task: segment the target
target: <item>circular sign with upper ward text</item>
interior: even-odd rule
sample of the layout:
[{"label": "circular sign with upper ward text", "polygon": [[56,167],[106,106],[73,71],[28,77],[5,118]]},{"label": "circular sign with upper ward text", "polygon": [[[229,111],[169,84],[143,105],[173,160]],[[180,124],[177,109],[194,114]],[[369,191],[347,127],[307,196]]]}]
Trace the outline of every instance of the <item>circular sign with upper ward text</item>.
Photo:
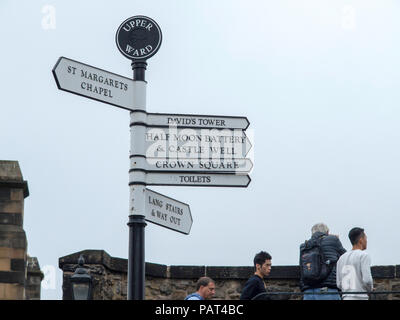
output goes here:
[{"label": "circular sign with upper ward text", "polygon": [[145,60],[153,56],[158,50],[161,44],[162,38],[161,29],[155,21],[145,16],[134,16],[125,20],[119,27],[116,34],[116,43],[119,50],[124,56],[132,60]]}]

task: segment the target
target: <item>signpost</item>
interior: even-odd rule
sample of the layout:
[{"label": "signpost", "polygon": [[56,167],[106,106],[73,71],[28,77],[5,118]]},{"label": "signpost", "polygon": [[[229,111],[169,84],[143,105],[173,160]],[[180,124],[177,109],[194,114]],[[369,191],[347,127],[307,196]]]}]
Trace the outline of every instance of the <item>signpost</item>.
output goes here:
[{"label": "signpost", "polygon": [[217,129],[196,129],[156,128],[146,127],[145,138],[146,157],[167,158],[184,158],[184,157],[205,159],[214,158],[227,158],[229,159],[246,157],[252,146],[244,131],[238,129],[236,130],[225,129],[221,130]]},{"label": "signpost", "polygon": [[149,172],[144,174],[146,178],[143,178],[143,172],[139,171],[134,171],[130,170],[130,185],[138,184],[153,185],[176,186],[197,186],[220,187],[247,187],[251,180],[248,175],[238,174],[214,174],[192,173],[172,173],[168,172],[158,173]]},{"label": "signpost", "polygon": [[134,16],[125,20],[118,29],[116,35],[116,43],[117,47],[122,54],[129,59],[134,60],[145,60],[153,56],[159,50],[162,40],[162,35],[161,30],[157,23],[149,17],[141,16]]},{"label": "signpost", "polygon": [[[178,128],[197,128],[220,129],[239,129],[246,130],[249,125],[249,120],[245,117],[226,116],[204,115],[176,114],[150,113],[146,113],[146,121],[145,119],[146,126],[155,127],[166,127],[175,126]],[[133,122],[131,125],[137,124],[139,122]]]},{"label": "signpost", "polygon": [[153,223],[184,234],[189,234],[193,222],[189,205],[158,193],[146,188],[145,192],[146,202],[145,219]]},{"label": "signpost", "polygon": [[60,57],[52,71],[56,82],[59,89],[65,91],[119,107],[128,110],[133,110],[133,101],[134,91],[133,80],[77,61],[63,57]]},{"label": "signpost", "polygon": [[131,157],[131,170],[138,169],[138,168],[147,172],[191,172],[214,173],[247,173],[251,171],[253,164],[251,160],[246,158],[224,159],[200,159],[186,158],[164,159],[147,157],[146,159],[141,157]]},{"label": "signpost", "polygon": [[184,234],[189,234],[193,222],[189,205],[147,189],[146,185],[217,187],[247,187],[251,180],[247,173],[252,169],[253,165],[250,159],[245,158],[252,146],[245,132],[249,125],[249,120],[245,117],[203,115],[146,113],[146,89],[145,72],[148,58],[152,57],[159,49],[162,41],[161,29],[154,20],[144,16],[134,16],[125,20],[117,30],[115,38],[118,50],[127,58],[132,60],[133,80],[110,72],[63,57],[59,58],[52,71],[59,89],[131,111],[130,118],[131,143],[129,180],[130,194],[128,280],[128,300],[143,300],[145,285],[144,232],[147,221],[151,222]]}]

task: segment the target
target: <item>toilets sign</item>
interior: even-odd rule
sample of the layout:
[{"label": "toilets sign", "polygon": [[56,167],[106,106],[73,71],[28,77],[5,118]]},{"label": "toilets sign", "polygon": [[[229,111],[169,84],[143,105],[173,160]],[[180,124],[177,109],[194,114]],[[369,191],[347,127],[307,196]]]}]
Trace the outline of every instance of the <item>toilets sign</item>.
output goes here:
[{"label": "toilets sign", "polygon": [[119,27],[116,34],[116,43],[117,47],[122,54],[129,59],[134,60],[146,60],[155,54],[160,47],[162,39],[161,29],[154,20],[144,16],[134,16],[124,21]]}]

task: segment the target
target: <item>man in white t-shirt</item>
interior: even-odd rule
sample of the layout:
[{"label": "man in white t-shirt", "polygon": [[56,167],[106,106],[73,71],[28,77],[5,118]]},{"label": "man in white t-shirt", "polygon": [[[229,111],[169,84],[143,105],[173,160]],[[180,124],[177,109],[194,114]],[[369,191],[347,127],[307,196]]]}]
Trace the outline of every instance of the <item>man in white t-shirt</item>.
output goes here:
[{"label": "man in white t-shirt", "polygon": [[[342,290],[342,296],[343,300],[368,300],[369,298],[368,293],[373,290],[373,281],[371,273],[371,260],[368,254],[365,250],[367,247],[367,237],[363,228],[352,228],[349,233],[349,237],[350,241],[353,246],[352,250],[347,252],[340,257],[337,263],[336,281],[338,288]],[[369,292],[364,294],[351,294],[351,292]]]}]

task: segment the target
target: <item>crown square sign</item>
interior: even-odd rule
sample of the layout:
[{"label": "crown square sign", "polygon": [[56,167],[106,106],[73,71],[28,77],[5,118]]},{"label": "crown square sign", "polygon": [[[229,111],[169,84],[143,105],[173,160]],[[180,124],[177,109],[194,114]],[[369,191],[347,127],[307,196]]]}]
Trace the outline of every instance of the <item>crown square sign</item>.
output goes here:
[{"label": "crown square sign", "polygon": [[182,172],[225,173],[246,173],[251,171],[253,164],[251,160],[246,158],[226,159],[209,159],[187,158],[171,159],[134,157],[130,157],[131,169],[136,170],[144,170],[148,172]]},{"label": "crown square sign", "polygon": [[122,54],[129,59],[134,60],[145,60],[153,56],[159,50],[162,40],[162,36],[161,29],[155,21],[145,16],[134,16],[125,20],[119,27],[116,33],[116,43],[117,47]]}]

